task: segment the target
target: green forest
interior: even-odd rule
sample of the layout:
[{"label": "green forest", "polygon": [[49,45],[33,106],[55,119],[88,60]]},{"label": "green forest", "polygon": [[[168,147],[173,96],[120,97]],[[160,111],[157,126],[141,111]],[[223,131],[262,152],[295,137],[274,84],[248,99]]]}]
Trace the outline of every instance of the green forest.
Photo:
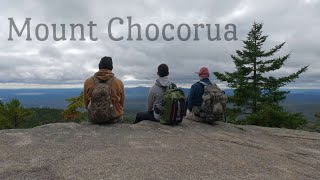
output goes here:
[{"label": "green forest", "polygon": [[[0,102],[0,129],[18,129],[31,128],[47,124],[54,123],[66,123],[71,122],[80,123],[88,121],[87,117],[87,113],[84,111],[82,103],[82,94],[77,97],[70,98],[65,100],[70,103],[66,109],[43,108],[24,108],[21,103],[18,99],[13,99],[6,103]],[[131,112],[126,112],[124,118],[124,123],[131,123],[134,121],[135,113]]]},{"label": "green forest", "polygon": [[[19,100],[14,99],[7,103],[0,103],[0,129],[20,129],[31,128],[47,124],[54,123],[65,123],[72,122],[79,123],[88,121],[85,112],[83,112],[82,106],[75,108],[75,106],[70,103],[67,109],[40,108],[25,108],[20,104]],[[294,129],[301,129],[311,131],[315,131],[320,132],[320,113],[314,115],[317,117],[317,121],[307,123],[302,126],[293,128]],[[124,122],[129,124],[133,122],[135,117],[135,112],[125,112]],[[227,117],[229,123],[242,124],[237,121],[234,121],[234,117],[233,110],[229,109],[227,115],[228,113],[228,119]],[[272,112],[268,112],[264,115],[266,119],[271,119],[278,114],[272,114],[274,110],[269,110]],[[78,114],[81,112],[82,116],[77,118],[69,118],[73,116],[72,113]],[[283,119],[288,118],[283,115]],[[263,125],[266,126],[271,126],[269,125]],[[71,108],[73,111],[70,111]],[[290,120],[294,121],[295,119]],[[71,114],[67,114],[71,112]]]}]

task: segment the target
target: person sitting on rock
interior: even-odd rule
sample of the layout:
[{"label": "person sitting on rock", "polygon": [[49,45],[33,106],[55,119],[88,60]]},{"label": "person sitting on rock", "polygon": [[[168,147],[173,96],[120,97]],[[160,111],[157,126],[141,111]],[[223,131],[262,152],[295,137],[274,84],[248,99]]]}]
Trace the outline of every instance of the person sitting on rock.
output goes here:
[{"label": "person sitting on rock", "polygon": [[210,76],[208,68],[202,67],[197,73],[199,77],[200,81],[192,85],[188,96],[187,103],[187,114],[186,118],[188,119],[210,123],[217,121],[224,120],[221,118],[225,118],[225,114],[227,101],[227,97],[223,91],[215,84],[210,81],[209,76]]},{"label": "person sitting on rock", "polygon": [[158,66],[158,70],[157,74],[159,77],[156,81],[155,85],[154,85],[150,88],[147,100],[147,112],[141,112],[137,113],[134,123],[138,123],[144,120],[159,122],[160,120],[161,115],[163,111],[163,108],[164,94],[168,86],[176,87],[176,85],[171,82],[168,77],[169,73],[169,69],[167,65],[166,64],[162,64]]},{"label": "person sitting on rock", "polygon": [[99,71],[85,81],[84,86],[84,93],[83,100],[85,108],[88,110],[89,121],[96,124],[113,123],[122,122],[122,118],[123,114],[125,95],[124,86],[122,81],[116,78],[112,72],[113,68],[113,62],[111,57],[103,57],[99,64]]}]

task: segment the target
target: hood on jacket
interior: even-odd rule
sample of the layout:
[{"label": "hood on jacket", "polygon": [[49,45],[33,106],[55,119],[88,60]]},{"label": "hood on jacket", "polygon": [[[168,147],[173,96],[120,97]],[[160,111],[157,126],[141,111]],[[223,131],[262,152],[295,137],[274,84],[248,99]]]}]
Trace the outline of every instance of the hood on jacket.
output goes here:
[{"label": "hood on jacket", "polygon": [[100,70],[93,75],[100,80],[106,81],[114,77],[114,75],[111,70],[102,69]]},{"label": "hood on jacket", "polygon": [[170,85],[171,83],[171,82],[166,75],[165,77],[161,77],[156,80],[156,85],[163,87],[166,87]]},{"label": "hood on jacket", "polygon": [[212,83],[209,78],[204,78],[198,82],[202,82],[206,84],[212,84]]}]

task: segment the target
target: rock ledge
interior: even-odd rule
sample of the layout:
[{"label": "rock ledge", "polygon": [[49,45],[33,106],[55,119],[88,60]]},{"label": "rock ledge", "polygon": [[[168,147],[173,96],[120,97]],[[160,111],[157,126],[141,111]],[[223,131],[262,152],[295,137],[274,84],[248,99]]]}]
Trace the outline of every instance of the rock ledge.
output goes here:
[{"label": "rock ledge", "polygon": [[157,123],[143,122],[135,125],[119,124],[108,126],[102,126],[70,123],[62,124],[51,124],[27,130],[8,130],[0,131],[0,179],[130,179],[273,179],[320,179],[320,134],[295,130],[279,129],[250,126],[239,126],[223,123],[212,126],[200,123],[185,120],[182,125],[176,127],[164,126]]}]

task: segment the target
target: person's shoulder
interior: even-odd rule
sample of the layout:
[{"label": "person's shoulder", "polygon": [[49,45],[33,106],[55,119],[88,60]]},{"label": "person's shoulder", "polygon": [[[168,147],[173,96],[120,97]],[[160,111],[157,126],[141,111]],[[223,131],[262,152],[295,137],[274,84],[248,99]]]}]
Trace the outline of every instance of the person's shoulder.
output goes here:
[{"label": "person's shoulder", "polygon": [[94,76],[90,76],[92,77],[87,78],[84,83],[86,83],[84,84],[88,83],[95,81],[93,80]]},{"label": "person's shoulder", "polygon": [[123,84],[122,80],[118,79],[119,78],[114,77],[113,82],[114,80],[114,83],[118,85],[123,86]]},{"label": "person's shoulder", "polygon": [[155,89],[160,88],[160,86],[156,84],[152,85],[150,88],[150,90],[154,90]]},{"label": "person's shoulder", "polygon": [[116,77],[113,77],[113,80],[116,82],[123,83],[122,80]]},{"label": "person's shoulder", "polygon": [[201,84],[198,82],[194,83],[191,87],[191,88],[195,88],[200,86]]},{"label": "person's shoulder", "polygon": [[205,83],[212,84],[216,84],[208,78],[205,82]]}]

